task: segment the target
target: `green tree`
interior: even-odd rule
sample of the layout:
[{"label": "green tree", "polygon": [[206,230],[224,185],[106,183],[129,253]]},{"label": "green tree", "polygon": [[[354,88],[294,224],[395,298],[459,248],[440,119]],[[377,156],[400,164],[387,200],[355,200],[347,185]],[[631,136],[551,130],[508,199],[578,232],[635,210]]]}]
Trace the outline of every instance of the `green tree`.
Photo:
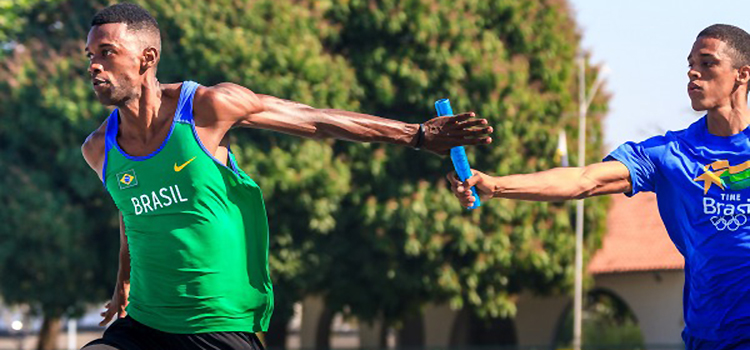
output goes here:
[{"label": "green tree", "polygon": [[7,59],[0,74],[0,162],[0,201],[3,205],[0,214],[0,276],[0,292],[7,304],[29,304],[33,312],[44,317],[38,349],[54,349],[61,316],[79,316],[87,303],[104,300],[111,294],[111,280],[115,273],[117,254],[117,223],[114,209],[93,173],[81,160],[80,145],[88,133],[99,124],[99,117],[107,111],[91,99],[88,85],[83,78],[85,64],[78,54],[70,56],[45,52],[42,44],[30,42],[28,46],[19,46],[14,56]]},{"label": "green tree", "polygon": [[[415,122],[433,113],[432,101],[450,96],[455,111],[474,110],[496,127],[493,145],[468,149],[471,165],[494,174],[528,173],[555,167],[554,155],[559,129],[566,129],[574,137],[577,86],[575,58],[579,50],[579,37],[565,1],[487,1],[389,0],[379,2],[334,0],[324,17],[341,29],[325,39],[330,51],[345,56],[354,68],[364,92],[362,109]],[[321,288],[333,307],[351,306],[353,313],[368,318],[383,315],[390,324],[403,319],[426,302],[449,301],[454,307],[467,307],[485,318],[513,316],[515,295],[525,289],[538,293],[568,292],[572,284],[574,247],[569,203],[537,203],[497,200],[486,203],[482,209],[469,212],[461,210],[447,189],[442,175],[450,169],[449,160],[415,154],[408,150],[377,146],[375,151],[352,145],[343,151],[351,157],[353,187],[339,213],[337,230],[323,245],[332,275]],[[600,161],[602,143],[601,118],[606,109],[606,97],[595,100],[588,126],[588,162]],[[602,233],[607,199],[590,199],[586,214],[589,249],[596,248]],[[592,83],[597,69],[588,72]]]},{"label": "green tree", "polygon": [[37,7],[46,2],[53,3],[59,0],[55,0],[2,0],[0,3],[0,42],[5,42],[16,39],[16,34],[21,31],[25,27],[29,25],[29,16],[34,8]]}]

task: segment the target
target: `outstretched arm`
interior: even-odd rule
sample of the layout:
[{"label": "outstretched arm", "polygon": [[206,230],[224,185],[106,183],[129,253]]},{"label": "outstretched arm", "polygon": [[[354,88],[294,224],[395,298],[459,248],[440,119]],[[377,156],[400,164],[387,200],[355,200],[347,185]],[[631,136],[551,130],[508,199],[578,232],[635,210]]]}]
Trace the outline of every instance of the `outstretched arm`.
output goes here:
[{"label": "outstretched arm", "polygon": [[420,124],[411,124],[376,116],[334,109],[318,109],[299,103],[267,95],[256,94],[244,87],[230,83],[223,83],[215,86],[201,89],[196,94],[196,108],[200,108],[199,113],[213,116],[219,124],[231,127],[249,127],[272,130],[293,135],[317,139],[332,138],[360,142],[381,142],[414,147],[420,146],[429,151],[440,154],[446,154],[452,146],[486,144],[491,142],[489,135],[492,131],[485,119],[473,119],[474,113],[466,113],[453,117],[438,117],[425,122],[420,132]]},{"label": "outstretched arm", "polygon": [[499,198],[505,198],[536,201],[558,201],[572,199],[579,199],[593,196],[616,193],[626,193],[632,191],[632,185],[629,172],[626,166],[618,161],[609,161],[582,167],[557,168],[530,174],[514,175],[495,177],[473,170],[474,175],[465,182],[460,182],[454,172],[448,175],[452,190],[463,206],[468,208],[475,202],[470,190],[471,186],[475,186],[482,199]]}]

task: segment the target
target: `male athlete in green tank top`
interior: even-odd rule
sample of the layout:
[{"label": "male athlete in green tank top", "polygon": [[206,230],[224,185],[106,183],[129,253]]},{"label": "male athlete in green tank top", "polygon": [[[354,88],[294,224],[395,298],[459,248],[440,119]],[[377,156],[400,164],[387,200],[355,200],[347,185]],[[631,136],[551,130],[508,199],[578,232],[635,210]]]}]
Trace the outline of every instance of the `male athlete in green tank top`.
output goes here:
[{"label": "male athlete in green tank top", "polygon": [[195,83],[159,84],[155,74],[160,56],[161,40],[157,23],[144,9],[132,4],[117,4],[104,9],[94,16],[85,49],[90,61],[89,70],[93,87],[100,102],[116,108],[102,126],[92,133],[82,147],[84,158],[100,177],[121,213],[121,238],[120,267],[114,295],[103,314],[105,323],[115,316],[119,319],[108,328],[103,338],[87,345],[85,349],[141,349],[158,348],[203,349],[207,343],[223,344],[217,348],[256,349],[258,343],[251,332],[266,331],[271,314],[273,296],[268,270],[268,226],[261,192],[255,182],[239,169],[227,146],[226,132],[235,127],[261,128],[311,138],[334,138],[360,142],[383,142],[425,149],[443,155],[453,146],[489,143],[491,130],[484,119],[473,119],[473,113],[431,119],[423,124],[410,124],[374,116],[332,109],[318,109],[270,96],[256,94],[244,87],[227,82],[206,88]]},{"label": "male athlete in green tank top", "polygon": [[123,215],[131,258],[131,285],[129,315],[143,324],[169,333],[187,333],[221,331],[259,331],[267,329],[272,307],[272,291],[267,265],[268,229],[264,205],[260,189],[236,164],[230,154],[226,165],[204,150],[197,136],[193,116],[193,96],[199,84],[184,81],[170,130],[161,147],[154,153],[144,157],[131,156],[119,147],[116,139],[119,123],[118,110],[111,113],[105,134],[105,162],[103,168],[104,184]]}]

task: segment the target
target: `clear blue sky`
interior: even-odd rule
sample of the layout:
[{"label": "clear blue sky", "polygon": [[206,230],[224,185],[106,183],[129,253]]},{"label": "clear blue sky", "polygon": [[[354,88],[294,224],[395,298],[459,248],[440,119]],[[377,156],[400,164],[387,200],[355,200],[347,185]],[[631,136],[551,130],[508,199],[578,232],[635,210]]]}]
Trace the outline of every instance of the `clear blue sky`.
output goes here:
[{"label": "clear blue sky", "polygon": [[716,23],[733,24],[750,32],[750,0],[718,0],[708,1],[686,0],[637,0],[619,1],[597,0],[569,0],[583,35],[583,48],[592,53],[592,63],[608,65],[610,71],[606,79],[605,90],[611,94],[610,111],[605,120],[606,153],[628,140],[639,141],[667,130],[683,129],[702,115],[692,111],[687,94],[687,56],[696,36],[703,28]]}]

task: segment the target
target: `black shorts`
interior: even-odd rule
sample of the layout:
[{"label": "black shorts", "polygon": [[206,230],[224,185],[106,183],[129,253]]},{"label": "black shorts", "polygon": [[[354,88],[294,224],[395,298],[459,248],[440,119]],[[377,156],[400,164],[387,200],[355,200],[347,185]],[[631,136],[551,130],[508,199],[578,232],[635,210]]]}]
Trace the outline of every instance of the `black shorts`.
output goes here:
[{"label": "black shorts", "polygon": [[102,337],[87,344],[82,350],[93,345],[107,345],[119,350],[243,350],[264,350],[260,341],[254,333],[246,332],[219,332],[188,334],[178,334],[162,332],[144,325],[134,320],[129,316],[117,320],[106,329]]}]

